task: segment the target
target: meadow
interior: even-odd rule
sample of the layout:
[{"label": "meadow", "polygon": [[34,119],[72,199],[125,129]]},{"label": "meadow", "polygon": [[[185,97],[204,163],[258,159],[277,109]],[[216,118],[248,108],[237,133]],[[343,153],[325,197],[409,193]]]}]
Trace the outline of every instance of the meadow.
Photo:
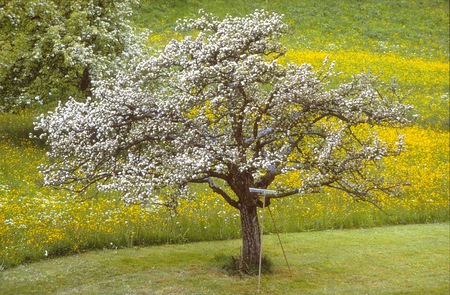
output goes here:
[{"label": "meadow", "polygon": [[[382,197],[380,204],[383,211],[370,204],[353,202],[346,194],[328,190],[321,194],[298,196],[275,201],[271,208],[277,227],[283,232],[315,231],[319,230],[370,227],[386,225],[445,222],[449,220],[449,130],[448,1],[404,1],[388,2],[368,1],[362,2],[342,1],[336,6],[330,1],[277,1],[275,5],[264,1],[232,1],[226,5],[224,1],[143,1],[135,8],[134,26],[150,28],[154,31],[149,37],[149,45],[156,47],[177,36],[170,29],[177,18],[190,15],[202,7],[221,16],[227,13],[242,15],[258,7],[284,13],[293,31],[284,41],[288,50],[284,58],[285,62],[310,63],[320,70],[325,56],[336,62],[336,71],[342,72],[342,79],[365,70],[380,76],[381,81],[388,83],[395,77],[403,93],[410,92],[404,100],[413,105],[419,116],[417,123],[404,129],[383,129],[379,131],[386,139],[404,133],[407,151],[395,160],[386,162],[387,174],[405,179],[409,184],[399,198]],[[240,237],[239,213],[221,199],[201,186],[190,187],[200,196],[195,199],[181,200],[176,214],[165,209],[123,205],[118,195],[99,195],[94,198],[72,199],[64,192],[42,187],[38,166],[46,161],[44,143],[29,138],[29,133],[33,132],[32,121],[44,108],[0,115],[0,270],[41,259],[97,249],[114,249],[133,246],[229,239]],[[269,233],[274,231],[273,224],[268,221],[264,229]]]},{"label": "meadow", "polygon": [[258,293],[258,278],[254,276],[229,276],[219,267],[224,258],[229,258],[240,246],[241,240],[213,241],[183,244],[101,250],[64,257],[60,257],[17,267],[0,273],[0,290],[2,295],[51,294],[106,294],[110,295],[137,294],[212,294],[219,295],[242,294],[420,294],[448,294],[450,290],[448,256],[449,223],[443,224],[425,224],[331,231],[321,231],[283,234],[282,238],[291,272],[287,267],[275,235],[265,235],[263,243],[274,264],[273,273],[262,276],[260,289]]}]

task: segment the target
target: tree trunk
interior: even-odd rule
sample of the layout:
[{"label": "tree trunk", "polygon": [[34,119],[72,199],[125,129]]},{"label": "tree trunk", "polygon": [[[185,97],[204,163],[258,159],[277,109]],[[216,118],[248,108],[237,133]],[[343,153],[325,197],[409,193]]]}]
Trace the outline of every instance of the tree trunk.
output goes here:
[{"label": "tree trunk", "polygon": [[242,260],[247,268],[249,267],[258,265],[259,261],[260,251],[261,247],[260,232],[258,220],[257,209],[256,205],[252,205],[241,203],[239,207],[241,220],[242,235],[243,243],[242,256]]}]

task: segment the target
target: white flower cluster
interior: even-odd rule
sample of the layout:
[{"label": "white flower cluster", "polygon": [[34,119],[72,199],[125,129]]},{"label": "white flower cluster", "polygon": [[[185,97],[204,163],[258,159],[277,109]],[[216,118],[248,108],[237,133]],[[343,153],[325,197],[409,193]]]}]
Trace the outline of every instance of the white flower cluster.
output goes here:
[{"label": "white flower cluster", "polygon": [[[274,41],[287,30],[280,15],[258,10],[243,18],[227,16],[223,21],[203,12],[199,18],[179,21],[179,28],[200,30],[198,36],[170,42],[161,52],[127,68],[113,79],[98,81],[94,99],[83,103],[72,100],[46,116],[41,116],[35,128],[43,130],[49,146],[49,156],[54,162],[43,170],[46,185],[62,186],[81,191],[96,183],[99,189],[122,191],[127,202],[165,203],[173,188],[184,188],[188,182],[203,182],[236,208],[240,202],[250,202],[255,196],[248,191],[250,187],[266,188],[270,185],[282,189],[277,198],[300,192],[316,191],[324,185],[342,189],[359,198],[368,198],[374,188],[383,188],[383,181],[364,172],[384,157],[396,154],[401,147],[401,140],[396,146],[385,144],[372,133],[363,138],[352,130],[359,125],[407,125],[406,113],[409,107],[379,94],[375,86],[375,78],[365,75],[355,76],[353,81],[330,90],[327,78],[333,75],[331,71],[320,76],[308,65],[281,65],[276,59],[285,52],[282,45]],[[277,177],[291,171],[300,171],[302,187],[284,187]]]},{"label": "white flower cluster", "polygon": [[0,112],[35,102],[47,102],[58,98],[72,96],[85,97],[91,82],[112,76],[130,60],[145,53],[144,40],[141,35],[136,34],[129,24],[128,18],[131,14],[131,4],[136,0],[93,1],[87,0],[69,1],[35,0],[7,1],[0,9],[0,21],[2,25],[0,32],[5,37],[0,52]]}]

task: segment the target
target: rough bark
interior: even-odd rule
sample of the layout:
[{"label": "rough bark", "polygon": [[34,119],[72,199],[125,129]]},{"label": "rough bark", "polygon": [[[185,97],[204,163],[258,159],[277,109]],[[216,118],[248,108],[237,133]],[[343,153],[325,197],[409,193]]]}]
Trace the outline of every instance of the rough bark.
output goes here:
[{"label": "rough bark", "polygon": [[259,263],[259,258],[261,246],[260,233],[257,211],[257,206],[250,204],[240,203],[239,209],[240,213],[241,220],[242,236],[243,243],[242,254],[242,259],[243,263],[247,266],[256,265]]}]

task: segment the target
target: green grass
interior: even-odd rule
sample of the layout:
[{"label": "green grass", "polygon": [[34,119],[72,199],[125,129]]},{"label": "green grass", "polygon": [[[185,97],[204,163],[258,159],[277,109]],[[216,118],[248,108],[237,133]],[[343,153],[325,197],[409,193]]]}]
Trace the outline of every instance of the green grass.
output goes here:
[{"label": "green grass", "polygon": [[285,20],[290,26],[292,33],[285,41],[291,47],[298,47],[314,50],[362,50],[374,52],[395,52],[407,57],[419,57],[427,59],[444,59],[448,61],[449,0],[432,0],[422,1],[412,0],[384,1],[370,0],[366,1],[296,0],[279,0],[275,1],[261,0],[217,0],[207,1],[177,0],[142,0],[135,10],[133,21],[135,25],[151,29],[156,34],[164,34],[172,29],[177,18],[192,17],[201,9],[222,17],[228,14],[239,16],[251,13],[256,9],[263,9],[276,12],[285,15]]},{"label": "green grass", "polygon": [[[261,276],[261,294],[446,294],[450,293],[449,276],[449,224],[412,225],[353,230],[310,232],[282,235],[282,240],[292,272],[291,277],[275,235],[264,236],[264,252],[271,257],[275,265],[272,274]],[[120,250],[104,250],[43,261],[0,272],[0,294],[11,294],[257,294],[257,277],[235,277],[225,275],[215,260],[216,255],[235,255],[240,250],[240,240],[216,241],[175,245],[168,245]]]},{"label": "green grass", "polygon": [[[448,107],[449,103],[449,1],[444,0],[356,1],[280,0],[276,1],[258,0],[247,1],[243,0],[184,1],[174,0],[143,0],[135,8],[135,13],[132,19],[135,26],[149,29],[153,31],[149,39],[150,45],[159,48],[178,35],[172,32],[177,19],[197,16],[199,8],[223,18],[226,15],[241,16],[251,13],[256,9],[263,9],[285,15],[285,21],[289,26],[291,32],[281,40],[290,53],[297,52],[298,57],[291,61],[298,63],[309,63],[321,65],[325,56],[337,62],[336,71],[343,72],[343,78],[364,71],[369,71],[376,75],[381,75],[383,82],[390,82],[393,77],[399,78],[400,93],[406,93],[411,90],[411,94],[406,101],[414,105],[416,111],[420,116],[420,121],[422,125],[448,130],[450,122]],[[310,56],[318,53],[325,53],[319,60]]]}]

